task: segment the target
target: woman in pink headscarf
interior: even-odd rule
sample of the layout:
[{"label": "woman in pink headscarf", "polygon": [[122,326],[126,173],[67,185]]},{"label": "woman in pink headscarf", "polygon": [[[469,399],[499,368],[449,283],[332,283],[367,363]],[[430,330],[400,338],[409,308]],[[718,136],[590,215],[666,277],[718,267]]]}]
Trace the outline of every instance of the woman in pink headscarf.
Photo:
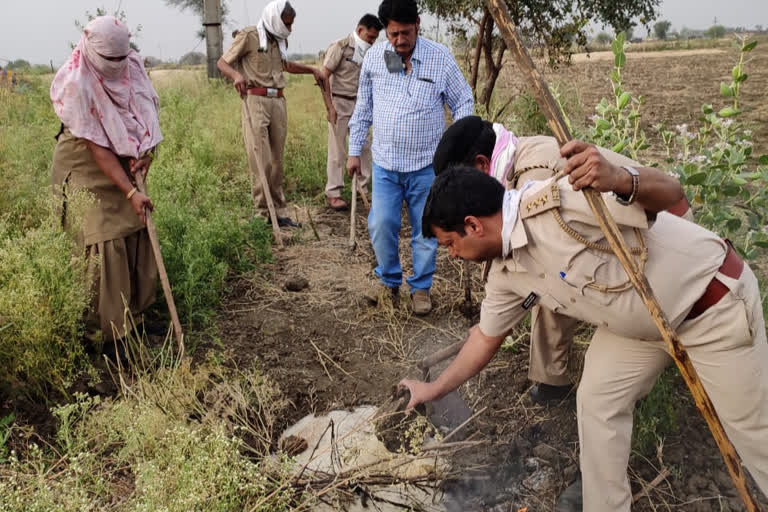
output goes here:
[{"label": "woman in pink headscarf", "polygon": [[56,191],[64,202],[64,222],[68,222],[66,204],[67,190],[86,189],[96,197],[96,204],[86,213],[81,232],[81,241],[89,259],[94,295],[89,323],[101,329],[106,351],[115,345],[110,341],[125,336],[125,304],[134,315],[139,315],[154,301],[157,271],[145,224],[145,211],[153,208],[150,198],[136,189],[134,175],[139,172],[146,177],[156,148],[162,138],[158,120],[158,97],[147,76],[141,58],[130,46],[130,31],[115,17],[105,16],[92,20],[85,28],[83,36],[68,61],[55,75],[50,92],[54,108],[62,123],[53,160],[52,179]]}]

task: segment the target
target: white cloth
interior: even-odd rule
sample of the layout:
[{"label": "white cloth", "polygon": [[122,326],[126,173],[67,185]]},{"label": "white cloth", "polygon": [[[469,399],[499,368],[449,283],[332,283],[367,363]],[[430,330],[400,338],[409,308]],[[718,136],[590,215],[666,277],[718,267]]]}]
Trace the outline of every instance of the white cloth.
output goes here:
[{"label": "white cloth", "polygon": [[260,20],[257,24],[257,29],[259,36],[260,47],[264,50],[268,48],[268,33],[272,35],[276,39],[283,59],[287,59],[287,39],[292,32],[285,26],[281,16],[286,4],[288,0],[274,0],[265,6]]},{"label": "white cloth", "polygon": [[512,235],[517,219],[522,196],[526,190],[543,182],[531,180],[527,182],[519,189],[510,189],[505,192],[502,212],[503,216],[502,237],[503,250],[502,257],[507,258],[511,253],[513,248],[511,241]]},{"label": "white cloth", "polygon": [[359,37],[359,36],[355,30],[352,34],[354,38],[355,42],[355,52],[352,59],[355,63],[362,65],[365,55],[372,45],[366,41]]}]

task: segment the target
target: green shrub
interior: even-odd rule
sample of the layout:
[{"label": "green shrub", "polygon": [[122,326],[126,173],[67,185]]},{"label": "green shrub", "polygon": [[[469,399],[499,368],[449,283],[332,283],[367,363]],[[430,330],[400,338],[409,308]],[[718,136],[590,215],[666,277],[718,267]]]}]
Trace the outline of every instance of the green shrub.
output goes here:
[{"label": "green shrub", "polygon": [[277,399],[279,393],[273,384],[253,370],[247,373],[223,372],[220,367],[204,364],[193,370],[187,361],[180,364],[166,354],[157,359],[172,362],[168,367],[155,366],[140,369],[120,400],[102,400],[77,393],[75,402],[52,410],[58,421],[57,443],[48,450],[29,443],[23,455],[13,454],[0,482],[0,512],[105,510],[114,508],[134,512],[238,511],[251,509],[259,502],[259,511],[274,512],[289,510],[303,498],[288,485],[282,486],[290,477],[281,461],[269,459],[269,442],[247,447],[240,437],[272,439],[274,417],[287,405]]},{"label": "green shrub", "polygon": [[655,455],[657,446],[677,427],[677,411],[679,407],[680,395],[687,392],[676,367],[672,367],[665,370],[655,384],[648,396],[638,402],[634,411],[633,450],[647,457]]},{"label": "green shrub", "polygon": [[75,246],[71,236],[52,224],[45,224],[13,237],[0,231],[0,342],[0,381],[20,381],[43,396],[50,387],[63,392],[72,382],[75,376],[87,366],[82,343],[82,319],[90,299],[85,277],[86,264],[83,258],[75,256]]},{"label": "green shrub", "polygon": [[165,137],[159,156],[150,173],[150,196],[156,206],[155,215],[165,263],[183,321],[197,325],[207,326],[211,324],[231,270],[242,272],[270,258],[271,233],[263,222],[251,220],[252,212],[247,164],[243,150],[239,119],[233,119],[227,110],[239,107],[237,96],[222,85],[193,82],[161,91],[161,121]]}]

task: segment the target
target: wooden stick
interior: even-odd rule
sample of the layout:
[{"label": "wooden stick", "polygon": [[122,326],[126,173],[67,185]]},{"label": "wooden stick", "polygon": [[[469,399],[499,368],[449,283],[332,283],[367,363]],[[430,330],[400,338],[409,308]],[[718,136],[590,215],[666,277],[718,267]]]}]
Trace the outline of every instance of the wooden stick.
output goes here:
[{"label": "wooden stick", "polygon": [[[157,266],[165,298],[169,311],[177,340],[179,351],[179,360],[183,357],[185,351],[183,330],[178,316],[170,284],[161,251],[158,237],[151,211],[145,210],[146,225]],[[137,188],[142,194],[147,195],[143,172],[139,171],[134,174]]]},{"label": "wooden stick", "polygon": [[641,490],[633,496],[632,503],[634,504],[664,481],[668,477],[672,474],[666,467],[660,473],[654,480],[649,483],[645,484]]},{"label": "wooden stick", "polygon": [[358,192],[362,200],[364,205],[367,210],[370,210],[370,204],[365,190],[361,183],[358,180],[357,185]]},{"label": "wooden stick", "polygon": [[[715,409],[698,376],[696,371],[679,338],[665,316],[645,276],[637,268],[618,227],[610,214],[600,193],[592,189],[583,189],[586,199],[594,213],[606,238],[647,307],[685,381],[689,388],[699,410],[707,422],[737,489],[749,512],[763,510],[749,491],[740,458],[725,431]],[[562,112],[519,37],[504,0],[486,0],[498,27],[520,70],[525,74],[556,138],[562,146],[572,139]]]},{"label": "wooden stick", "polygon": [[423,358],[417,365],[420,370],[427,370],[431,367],[459,353],[465,342],[464,340],[455,343],[441,350]]},{"label": "wooden stick", "polygon": [[[269,213],[275,239],[280,248],[284,247],[283,241],[277,218],[276,212],[266,176],[263,168],[257,166],[262,187]],[[247,100],[247,96],[242,97],[248,124],[248,128],[252,130],[253,129],[253,125]],[[257,151],[254,146],[254,151]]]},{"label": "wooden stick", "polygon": [[356,224],[357,206],[358,184],[358,177],[356,172],[352,178],[352,195],[351,202],[350,227],[349,247],[353,252],[356,247]]}]

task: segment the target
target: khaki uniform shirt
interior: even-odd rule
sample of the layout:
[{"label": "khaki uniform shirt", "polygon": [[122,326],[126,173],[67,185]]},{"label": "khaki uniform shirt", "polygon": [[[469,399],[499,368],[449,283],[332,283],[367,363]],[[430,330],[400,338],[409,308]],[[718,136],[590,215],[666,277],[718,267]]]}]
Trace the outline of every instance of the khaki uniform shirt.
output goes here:
[{"label": "khaki uniform shirt", "polygon": [[323,66],[331,72],[330,82],[332,95],[332,101],[337,112],[341,117],[352,116],[356,101],[345,98],[341,98],[332,94],[356,98],[358,90],[359,79],[362,66],[352,60],[355,52],[355,39],[350,35],[331,44],[327,50]]},{"label": "khaki uniform shirt", "polygon": [[283,89],[286,85],[283,69],[283,61],[278,44],[273,37],[268,36],[268,49],[260,49],[259,35],[256,27],[247,27],[238,33],[223,58],[227,63],[240,70],[250,86]]},{"label": "khaki uniform shirt", "polygon": [[[512,235],[512,252],[506,259],[498,258],[493,261],[481,310],[480,329],[488,336],[504,336],[537,303],[555,312],[606,328],[621,336],[650,340],[659,340],[659,333],[641,298],[631,285],[618,259],[610,252],[587,247],[584,241],[608,247],[597,222],[582,192],[575,192],[565,176],[556,183],[551,178],[532,187],[523,194],[518,217]],[[716,274],[725,257],[727,245],[717,235],[693,223],[662,211],[650,225],[642,206],[621,206],[611,194],[603,194],[606,202],[629,247],[648,247],[644,272],[663,310],[674,328],[680,324]],[[558,169],[564,165],[554,138],[535,137],[521,140],[514,169],[521,169],[528,165],[553,165]],[[605,155],[618,166],[633,161],[606,150]],[[567,233],[556,216],[556,212],[572,234]],[[605,291],[609,288],[622,291]]]},{"label": "khaki uniform shirt", "polygon": [[[123,238],[146,228],[134,211],[130,202],[119,188],[97,165],[88,147],[85,139],[74,137],[67,128],[59,137],[54,154],[52,168],[52,182],[55,192],[64,202],[69,191],[73,189],[87,190],[93,195],[94,203],[86,212],[81,229],[82,244],[89,246],[101,242]],[[128,172],[128,158],[117,157],[127,174]],[[65,213],[65,222],[70,222]]]}]

